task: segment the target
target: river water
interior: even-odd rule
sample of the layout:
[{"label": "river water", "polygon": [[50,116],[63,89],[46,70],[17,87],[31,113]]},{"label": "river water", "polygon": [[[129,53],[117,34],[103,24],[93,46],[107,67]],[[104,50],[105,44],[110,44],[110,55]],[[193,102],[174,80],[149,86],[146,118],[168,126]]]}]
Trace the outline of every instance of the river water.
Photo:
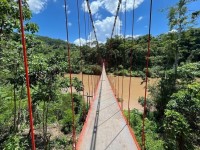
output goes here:
[{"label": "river water", "polygon": [[[127,110],[128,108],[129,89],[130,78],[128,77],[117,76],[109,75],[109,78],[113,88],[113,91],[116,92],[116,97],[123,98],[123,109]],[[132,77],[131,79],[130,98],[130,109],[136,108],[137,109],[141,111],[143,111],[143,110],[142,106],[138,103],[138,98],[143,96],[144,98],[145,90],[145,83],[142,84],[142,80],[143,81],[140,77]],[[87,98],[87,96],[85,95],[92,96],[94,96],[95,88],[97,85],[99,78],[99,76],[93,75],[85,75],[84,73],[83,77],[85,101]],[[160,80],[157,78],[155,79],[149,78],[148,83],[148,85],[152,85],[157,83]],[[80,81],[82,77],[82,75],[81,74],[72,74],[72,77],[77,77]],[[123,92],[122,89],[122,79],[123,81]],[[88,99],[92,100],[92,97],[90,99],[88,96]],[[146,94],[149,95],[149,93]]]}]

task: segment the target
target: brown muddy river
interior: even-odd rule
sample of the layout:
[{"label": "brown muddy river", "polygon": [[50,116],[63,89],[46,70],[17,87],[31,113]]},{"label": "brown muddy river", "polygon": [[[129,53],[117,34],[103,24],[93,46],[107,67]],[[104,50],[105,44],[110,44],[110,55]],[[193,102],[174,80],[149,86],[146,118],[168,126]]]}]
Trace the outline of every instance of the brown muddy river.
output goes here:
[{"label": "brown muddy river", "polygon": [[[123,104],[123,109],[127,110],[128,108],[129,87],[129,85],[130,78],[126,77],[118,76],[114,77],[113,75],[109,75],[110,81],[112,83],[113,91],[116,91],[116,97],[122,98],[122,96],[124,101]],[[144,97],[145,92],[145,88],[144,90],[145,83],[141,84],[142,83],[142,79],[139,77],[132,77],[131,79],[131,83],[130,102],[130,109],[137,108],[135,109],[143,110],[142,106],[138,103],[138,98],[143,96]],[[99,77],[94,75],[83,75],[84,90],[84,94],[87,95],[93,96],[95,91],[95,85],[97,85]],[[151,85],[156,83],[159,79],[152,79],[150,78],[148,82],[148,85]],[[80,79],[81,81],[81,74],[73,74],[72,77],[76,77]],[[123,81],[123,95],[122,92],[122,79]],[[118,82],[119,84],[119,89],[118,86]],[[86,99],[87,99],[86,95],[85,98]],[[91,97],[90,100],[92,99]],[[81,93],[82,95],[82,92]]]}]

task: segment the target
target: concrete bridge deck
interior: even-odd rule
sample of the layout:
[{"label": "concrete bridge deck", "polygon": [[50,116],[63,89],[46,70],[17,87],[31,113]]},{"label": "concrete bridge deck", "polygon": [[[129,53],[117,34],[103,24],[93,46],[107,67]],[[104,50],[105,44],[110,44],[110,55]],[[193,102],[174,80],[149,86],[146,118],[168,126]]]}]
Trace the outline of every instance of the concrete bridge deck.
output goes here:
[{"label": "concrete bridge deck", "polygon": [[116,99],[113,92],[105,71],[105,69],[103,66],[102,74],[96,92],[94,99],[95,100],[91,103],[91,107],[90,109],[85,123],[77,144],[77,149],[80,150],[135,150],[140,149],[138,145],[134,135],[131,131],[130,127],[127,124]]}]

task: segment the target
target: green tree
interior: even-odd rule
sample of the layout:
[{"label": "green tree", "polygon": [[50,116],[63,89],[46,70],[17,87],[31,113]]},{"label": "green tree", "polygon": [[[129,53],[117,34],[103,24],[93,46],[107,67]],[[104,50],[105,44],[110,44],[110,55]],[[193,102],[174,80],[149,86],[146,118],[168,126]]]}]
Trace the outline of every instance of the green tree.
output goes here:
[{"label": "green tree", "polygon": [[165,113],[164,127],[165,129],[165,148],[170,150],[173,149],[181,150],[188,149],[193,149],[193,148],[192,144],[190,140],[191,136],[190,135],[190,131],[189,126],[187,121],[184,117],[184,116],[177,112],[172,110],[167,110]]},{"label": "green tree", "polygon": [[[185,136],[183,140],[181,137],[179,142],[185,143],[186,144],[182,144],[187,146],[188,144],[194,146],[195,145],[199,146],[199,134],[200,126],[199,124],[200,120],[199,115],[200,117],[200,83],[198,82],[194,82],[190,84],[189,84],[184,88],[180,90],[172,95],[171,99],[167,105],[167,110],[165,110],[171,112],[169,111],[177,112],[175,113],[181,115],[182,121],[185,121],[183,122],[187,123],[187,128],[189,129],[185,130],[184,128],[181,130],[185,131],[184,130],[188,132],[187,134],[183,135],[188,137],[187,140]],[[173,113],[170,113],[171,121],[172,122],[173,122],[175,118],[176,121],[177,115],[173,116]],[[175,127],[174,125],[174,130],[179,130]],[[183,127],[185,126],[186,128],[186,123]],[[164,119],[168,119],[167,117]],[[180,140],[182,139],[183,141]]]},{"label": "green tree", "polygon": [[[1,0],[0,3],[0,37],[7,35],[11,33],[13,33],[14,30],[20,30],[20,24],[18,16],[19,16],[19,12],[18,3],[14,0]],[[23,4],[23,13],[24,19],[25,21],[29,21],[31,19],[32,15],[27,2],[28,1],[24,1]],[[38,26],[35,24],[30,22],[26,22],[25,27],[25,28],[28,32],[35,33],[35,31],[38,31]]]}]

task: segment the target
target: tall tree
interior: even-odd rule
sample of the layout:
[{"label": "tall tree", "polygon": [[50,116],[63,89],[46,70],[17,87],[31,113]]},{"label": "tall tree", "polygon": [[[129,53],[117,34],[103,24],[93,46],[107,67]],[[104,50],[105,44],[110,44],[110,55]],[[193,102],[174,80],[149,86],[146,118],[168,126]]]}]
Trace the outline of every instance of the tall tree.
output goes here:
[{"label": "tall tree", "polygon": [[[184,32],[186,28],[187,30],[193,24],[195,19],[199,14],[198,10],[192,13],[189,13],[188,8],[188,3],[189,5],[192,1],[193,2],[197,0],[179,0],[179,2],[174,6],[170,7],[168,14],[169,23],[169,27],[171,34],[170,34],[173,41],[175,41],[176,44],[174,46],[175,51],[174,55],[174,66],[175,78],[177,74],[177,69],[179,61],[179,51],[180,53],[182,46],[181,48],[181,43],[183,36],[183,30]],[[178,33],[177,37],[174,37],[174,33],[172,32],[178,32]]]}]

